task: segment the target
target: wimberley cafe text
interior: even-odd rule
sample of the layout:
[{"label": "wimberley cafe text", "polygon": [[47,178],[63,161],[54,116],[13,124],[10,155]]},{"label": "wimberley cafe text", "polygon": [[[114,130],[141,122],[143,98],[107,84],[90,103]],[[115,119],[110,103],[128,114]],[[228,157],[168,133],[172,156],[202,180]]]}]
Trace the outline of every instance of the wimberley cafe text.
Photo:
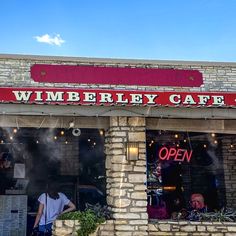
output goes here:
[{"label": "wimberley cafe text", "polygon": [[[70,58],[10,55],[0,55],[0,174],[1,178],[0,191],[0,236],[13,235],[29,235],[32,229],[38,206],[38,196],[43,193],[49,179],[57,180],[61,190],[76,205],[77,210],[84,211],[87,204],[107,206],[112,215],[110,219],[101,225],[96,235],[236,235],[236,229],[236,176],[235,172],[236,136],[236,63],[179,62]],[[54,222],[54,235],[64,235],[63,232],[73,232],[75,223],[61,222]]]}]

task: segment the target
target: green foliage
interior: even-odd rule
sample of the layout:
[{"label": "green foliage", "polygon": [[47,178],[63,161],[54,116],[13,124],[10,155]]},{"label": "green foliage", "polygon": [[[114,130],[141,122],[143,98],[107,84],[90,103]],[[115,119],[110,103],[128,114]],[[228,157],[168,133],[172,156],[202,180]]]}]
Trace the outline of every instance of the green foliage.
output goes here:
[{"label": "green foliage", "polygon": [[80,223],[80,229],[77,231],[78,235],[79,236],[88,236],[92,233],[95,232],[99,224],[103,223],[105,220],[106,219],[102,217],[98,217],[93,211],[88,209],[89,210],[81,211],[77,211],[66,213],[62,215],[57,219],[62,220],[78,220]]},{"label": "green foliage", "polygon": [[86,210],[90,210],[94,212],[95,215],[99,218],[105,218],[106,220],[111,219],[112,215],[110,210],[109,210],[107,205],[105,205],[103,206],[98,203],[94,205],[87,203],[86,204]]},{"label": "green foliage", "polygon": [[236,221],[236,211],[234,209],[230,209],[222,208],[221,210],[213,212],[202,213],[201,212],[199,216],[201,221],[211,221],[228,222],[232,222]]}]

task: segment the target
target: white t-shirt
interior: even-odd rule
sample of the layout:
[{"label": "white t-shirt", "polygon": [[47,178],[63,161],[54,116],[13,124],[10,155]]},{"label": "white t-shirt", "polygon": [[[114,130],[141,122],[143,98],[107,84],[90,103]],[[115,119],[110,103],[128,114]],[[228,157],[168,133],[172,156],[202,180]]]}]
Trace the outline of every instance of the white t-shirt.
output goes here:
[{"label": "white t-shirt", "polygon": [[[47,213],[46,224],[52,223],[63,210],[65,205],[68,205],[70,201],[63,193],[59,193],[59,198],[55,200],[49,197],[48,193],[47,196],[47,204],[46,201],[46,194],[44,193],[39,196],[38,201],[44,205],[43,213],[40,219],[39,225],[45,225],[45,212]],[[47,210],[45,206],[45,205],[47,205]]]}]

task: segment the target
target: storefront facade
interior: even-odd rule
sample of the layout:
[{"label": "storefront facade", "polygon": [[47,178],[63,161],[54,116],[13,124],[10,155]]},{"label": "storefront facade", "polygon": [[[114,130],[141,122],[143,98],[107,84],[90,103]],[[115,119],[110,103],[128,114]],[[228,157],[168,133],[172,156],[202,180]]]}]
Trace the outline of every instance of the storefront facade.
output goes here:
[{"label": "storefront facade", "polygon": [[[167,61],[122,60],[31,56],[9,55],[0,55],[0,101],[1,127],[32,128],[41,129],[45,128],[64,129],[99,129],[104,130],[104,152],[106,176],[106,201],[113,213],[113,220],[109,222],[99,234],[104,235],[187,235],[191,233],[195,235],[209,235],[213,232],[222,235],[234,235],[236,231],[234,223],[228,227],[220,225],[215,226],[205,224],[200,227],[193,223],[186,222],[182,224],[165,221],[160,222],[157,227],[149,222],[147,208],[148,183],[147,178],[147,146],[159,140],[148,140],[147,133],[152,131],[155,137],[155,132],[169,131],[173,133],[184,132],[188,135],[192,133],[219,134],[219,139],[215,142],[221,142],[221,161],[219,169],[223,169],[221,181],[224,181],[222,189],[222,198],[227,205],[236,208],[236,176],[235,171],[236,135],[236,63],[181,62]],[[92,80],[77,82],[69,71],[66,80],[42,80],[49,72],[42,70],[41,77],[36,78],[32,69],[34,65],[41,65],[66,66],[85,66],[99,68],[128,68],[127,74],[134,69],[144,69],[148,71],[154,69],[167,70],[171,73],[176,71],[194,71],[193,75],[188,75],[187,80],[178,81],[178,76],[168,82],[153,85],[153,80],[149,83],[145,76],[141,82],[137,80],[138,85],[131,80],[118,83],[111,80],[111,85],[107,81]],[[74,158],[73,152],[79,153],[76,141],[71,140],[69,147],[63,139],[63,153],[70,161],[63,159],[61,166],[62,173],[65,175],[78,174],[79,165],[78,158]],[[128,159],[127,142],[137,146],[138,158],[131,155]],[[175,157],[178,162],[190,160],[190,153],[186,153],[185,159],[175,153]],[[70,90],[67,101],[61,96]],[[52,94],[44,100],[41,94]],[[155,98],[164,99],[159,103],[154,103]],[[167,159],[167,148],[161,157]],[[33,101],[29,97],[33,92],[35,96]],[[174,143],[175,147],[179,147],[180,143]],[[62,92],[54,96],[56,91]],[[193,148],[185,149],[190,152]],[[188,186],[187,179],[184,186]],[[84,98],[80,95],[85,93]]]}]

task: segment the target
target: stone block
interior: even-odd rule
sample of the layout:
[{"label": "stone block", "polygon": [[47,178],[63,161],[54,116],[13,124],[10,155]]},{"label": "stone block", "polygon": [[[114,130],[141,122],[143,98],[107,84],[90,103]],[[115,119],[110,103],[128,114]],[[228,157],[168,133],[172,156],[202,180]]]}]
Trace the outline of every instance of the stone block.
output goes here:
[{"label": "stone block", "polygon": [[74,226],[74,220],[64,220],[63,224],[66,226],[73,228]]},{"label": "stone block", "polygon": [[127,124],[127,117],[118,117],[118,125],[121,126],[127,126],[128,122]]},{"label": "stone block", "polygon": [[133,236],[148,236],[148,232],[138,230],[137,232],[133,232]]},{"label": "stone block", "polygon": [[115,225],[115,230],[122,231],[134,231],[135,229],[135,227],[134,226],[126,225]]},{"label": "stone block", "polygon": [[187,232],[195,232],[196,230],[196,226],[192,225],[188,225],[184,226],[181,226],[180,231]]},{"label": "stone block", "polygon": [[146,175],[144,174],[129,174],[128,177],[129,182],[134,183],[142,183],[146,182]]},{"label": "stone block", "polygon": [[118,198],[120,199],[115,199],[114,202],[114,206],[120,208],[128,207],[130,205],[131,201],[131,200],[123,198]]},{"label": "stone block", "polygon": [[125,214],[121,213],[114,213],[113,215],[114,219],[139,219],[142,217],[138,214],[134,213],[127,213]]},{"label": "stone block", "polygon": [[145,118],[139,117],[130,117],[129,116],[128,121],[129,126],[136,126],[134,127],[139,126],[145,126]]},{"label": "stone block", "polygon": [[131,198],[137,200],[143,200],[147,199],[147,195],[146,192],[134,192],[131,194]]},{"label": "stone block", "polygon": [[146,136],[145,132],[129,132],[128,135],[128,140],[131,142],[145,142],[146,140]]},{"label": "stone block", "polygon": [[[228,226],[227,228],[229,232],[236,232],[236,226]],[[236,235],[236,234],[235,233],[235,235]]]}]

